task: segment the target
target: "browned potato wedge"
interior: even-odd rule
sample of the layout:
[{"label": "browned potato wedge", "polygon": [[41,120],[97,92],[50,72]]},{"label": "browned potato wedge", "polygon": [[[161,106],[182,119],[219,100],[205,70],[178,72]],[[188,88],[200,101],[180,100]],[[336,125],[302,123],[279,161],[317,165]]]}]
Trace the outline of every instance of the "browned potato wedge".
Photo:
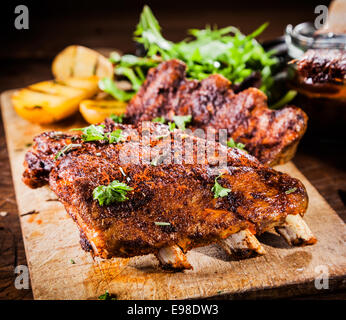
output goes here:
[{"label": "browned potato wedge", "polygon": [[75,77],[65,79],[61,81],[58,81],[58,83],[67,86],[84,90],[89,91],[97,92],[98,90],[98,84],[99,78],[96,76],[90,76],[92,77],[82,78],[73,78]]},{"label": "browned potato wedge", "polygon": [[115,100],[85,100],[80,103],[79,111],[88,123],[93,124],[101,122],[112,114],[117,115],[121,115],[125,112],[127,103]]},{"label": "browned potato wedge", "polygon": [[57,55],[53,61],[52,66],[52,72],[54,76],[57,80],[63,80],[70,77],[82,77],[97,76],[98,78],[109,77],[113,78],[113,66],[111,62],[105,57],[99,53],[94,50],[81,46],[73,45],[66,48]]},{"label": "browned potato wedge", "polygon": [[79,98],[67,98],[67,97],[50,94],[34,91],[27,89],[22,89],[14,94],[12,97],[12,102],[17,113],[25,119],[31,122],[39,124],[49,124],[63,119],[75,113],[78,109]]},{"label": "browned potato wedge", "polygon": [[86,90],[84,89],[79,88],[75,87],[69,87],[69,86],[57,83],[54,81],[44,81],[28,86],[28,89],[35,91],[52,94],[55,95],[67,97],[78,97],[83,96],[86,94]]},{"label": "browned potato wedge", "polygon": [[62,83],[56,83],[56,81],[46,81],[31,85],[27,88],[22,89],[16,92],[12,97],[12,102],[15,109],[18,114],[25,119],[31,122],[39,124],[49,124],[61,120],[70,116],[78,111],[79,104],[82,100],[87,99],[95,95],[98,90],[97,81],[97,77],[91,77],[83,79],[76,79],[78,78],[67,79]]}]

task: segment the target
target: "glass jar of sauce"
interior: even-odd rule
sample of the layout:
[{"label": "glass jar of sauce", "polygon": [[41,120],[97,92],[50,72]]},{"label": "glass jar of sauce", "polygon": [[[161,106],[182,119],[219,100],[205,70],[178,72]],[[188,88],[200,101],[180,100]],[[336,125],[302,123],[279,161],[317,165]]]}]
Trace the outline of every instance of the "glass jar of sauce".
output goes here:
[{"label": "glass jar of sauce", "polygon": [[292,60],[290,63],[289,78],[289,87],[297,91],[297,95],[295,99],[295,104],[305,110],[309,117],[309,128],[308,133],[320,133],[330,136],[334,136],[345,130],[346,122],[346,35],[336,35],[332,33],[319,33],[311,23],[303,23],[293,27],[288,24],[285,34],[285,39],[287,46],[288,54]]}]

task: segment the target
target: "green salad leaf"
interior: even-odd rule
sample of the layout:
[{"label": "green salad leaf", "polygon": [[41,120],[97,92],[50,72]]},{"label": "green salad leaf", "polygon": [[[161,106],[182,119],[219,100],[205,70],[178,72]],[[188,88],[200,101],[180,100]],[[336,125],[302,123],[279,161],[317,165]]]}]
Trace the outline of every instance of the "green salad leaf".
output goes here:
[{"label": "green salad leaf", "polygon": [[117,123],[121,123],[123,122],[124,114],[118,115],[112,114],[108,117],[112,120]]},{"label": "green salad leaf", "polygon": [[264,24],[247,36],[243,34],[236,28],[232,26],[218,29],[207,26],[205,29],[192,29],[188,31],[189,37],[185,40],[175,43],[165,39],[162,34],[160,25],[148,6],[144,6],[139,22],[134,33],[134,39],[145,47],[146,53],[143,58],[128,54],[121,56],[116,52],[111,53],[110,60],[115,66],[115,74],[128,80],[132,85],[132,91],[126,91],[119,89],[111,79],[106,78],[101,80],[99,84],[100,88],[119,100],[128,101],[138,90],[145,80],[146,75],[149,69],[156,66],[162,61],[177,58],[187,64],[187,78],[202,80],[212,74],[218,73],[224,76],[234,84],[239,84],[252,74],[261,73],[261,84],[260,89],[270,96],[270,92],[273,82],[272,68],[279,62],[272,52],[268,52],[254,39],[264,31],[268,24]]}]

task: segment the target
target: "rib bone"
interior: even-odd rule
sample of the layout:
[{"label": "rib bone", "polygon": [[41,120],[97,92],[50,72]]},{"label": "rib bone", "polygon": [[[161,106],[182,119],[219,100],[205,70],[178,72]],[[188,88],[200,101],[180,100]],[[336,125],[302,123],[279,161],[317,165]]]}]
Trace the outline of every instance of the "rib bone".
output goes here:
[{"label": "rib bone", "polygon": [[261,245],[257,239],[251,232],[249,229],[245,229],[233,234],[226,239],[219,242],[220,246],[230,255],[234,257],[244,259],[256,255],[262,255],[266,253],[264,249]]},{"label": "rib bone", "polygon": [[173,245],[173,246],[161,248],[156,255],[161,264],[161,266],[165,269],[169,269],[177,271],[177,270],[192,269],[194,269],[192,267],[189,263],[186,256],[185,255],[182,251],[179,246],[175,245]]},{"label": "rib bone", "polygon": [[311,245],[317,242],[317,240],[314,236],[309,228],[305,222],[299,214],[295,215],[287,215],[285,222],[282,226],[275,227],[276,231],[284,238],[289,245],[293,245],[297,246],[302,245]]}]

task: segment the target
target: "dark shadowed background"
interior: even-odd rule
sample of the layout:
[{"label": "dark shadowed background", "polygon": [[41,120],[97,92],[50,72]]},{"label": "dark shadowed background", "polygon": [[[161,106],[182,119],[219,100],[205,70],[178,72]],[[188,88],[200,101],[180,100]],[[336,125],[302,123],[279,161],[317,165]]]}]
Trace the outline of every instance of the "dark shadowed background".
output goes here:
[{"label": "dark shadowed background", "polygon": [[[250,1],[246,0],[228,1],[215,0],[209,1],[166,0],[148,1],[120,0],[74,1],[8,1],[0,0],[0,37],[1,41],[0,60],[0,92],[9,89],[22,87],[35,82],[51,78],[50,66],[51,60],[58,52],[68,45],[77,44],[95,48],[116,48],[124,52],[134,52],[134,45],[132,35],[144,4],[149,4],[163,29],[163,33],[166,38],[173,41],[182,40],[186,35],[186,30],[190,28],[202,28],[207,24],[221,27],[232,25],[239,27],[242,32],[249,33],[266,21],[270,22],[268,29],[258,38],[262,41],[281,36],[287,24],[296,24],[306,21],[313,21],[316,16],[313,9],[320,4],[329,5],[329,1],[316,0],[294,0],[286,1],[272,0]],[[6,217],[0,217],[0,299],[12,299],[33,298],[30,290],[17,291],[14,287],[14,266],[18,264],[26,264],[8,158],[2,122],[0,120],[0,211],[8,212]],[[346,159],[345,144],[317,137],[308,141],[303,141],[295,158],[294,162],[332,206],[341,217],[345,218],[346,210],[342,199],[346,199],[346,176],[345,167]],[[14,8],[21,3],[29,7],[29,30],[16,30],[14,26]],[[321,299],[345,298],[345,292],[323,293],[317,297]]]}]

